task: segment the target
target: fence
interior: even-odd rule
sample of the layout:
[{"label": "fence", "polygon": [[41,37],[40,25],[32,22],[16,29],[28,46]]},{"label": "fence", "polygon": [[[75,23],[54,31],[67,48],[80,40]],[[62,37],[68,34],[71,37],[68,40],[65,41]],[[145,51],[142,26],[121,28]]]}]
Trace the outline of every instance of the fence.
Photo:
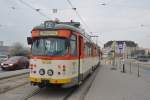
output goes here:
[{"label": "fence", "polygon": [[[128,59],[124,61],[124,63],[121,61],[120,60],[120,65],[118,66],[122,71],[123,72],[124,72],[137,75],[137,77],[142,77],[150,79],[150,63],[144,62],[140,62],[135,60],[129,59]],[[124,64],[124,66],[122,65]]]},{"label": "fence", "polygon": [[[150,61],[149,63],[145,62],[140,62],[133,59],[127,59],[123,61],[124,60],[116,59],[115,63],[115,67],[121,70],[121,72],[126,73],[134,74],[138,77],[143,77],[149,79],[150,79]],[[112,65],[113,64],[111,60],[105,60],[104,63],[107,64],[111,64]]]}]

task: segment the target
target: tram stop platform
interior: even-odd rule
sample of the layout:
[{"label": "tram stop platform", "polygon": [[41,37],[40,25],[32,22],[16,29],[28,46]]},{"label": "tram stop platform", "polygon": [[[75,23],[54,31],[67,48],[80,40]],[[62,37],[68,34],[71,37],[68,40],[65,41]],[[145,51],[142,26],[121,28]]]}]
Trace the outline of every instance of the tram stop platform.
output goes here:
[{"label": "tram stop platform", "polygon": [[141,77],[137,77],[137,75],[129,73],[123,73],[122,74],[121,69],[117,68],[116,70],[112,70],[112,66],[110,65],[105,65],[103,64],[100,69],[94,81],[93,82],[91,87],[86,95],[84,100],[150,100],[150,80],[146,80]]}]

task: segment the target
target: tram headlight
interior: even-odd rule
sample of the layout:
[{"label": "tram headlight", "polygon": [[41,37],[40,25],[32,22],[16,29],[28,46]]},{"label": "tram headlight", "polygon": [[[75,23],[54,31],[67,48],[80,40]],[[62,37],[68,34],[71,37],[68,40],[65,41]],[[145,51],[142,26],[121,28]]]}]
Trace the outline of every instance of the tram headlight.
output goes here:
[{"label": "tram headlight", "polygon": [[44,69],[40,69],[39,72],[40,75],[44,75],[45,74],[45,70]]},{"label": "tram headlight", "polygon": [[53,75],[53,70],[51,69],[50,68],[47,72],[48,75],[51,76]]}]

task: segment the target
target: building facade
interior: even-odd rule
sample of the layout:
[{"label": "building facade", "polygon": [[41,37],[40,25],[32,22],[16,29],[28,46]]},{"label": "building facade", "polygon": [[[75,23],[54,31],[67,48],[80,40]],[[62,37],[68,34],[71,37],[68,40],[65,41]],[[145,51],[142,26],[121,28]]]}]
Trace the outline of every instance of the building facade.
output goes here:
[{"label": "building facade", "polygon": [[0,41],[0,55],[9,55],[10,49],[12,47],[8,46],[4,46],[4,42],[2,41]]},{"label": "building facade", "polygon": [[115,53],[115,56],[126,57],[126,58],[131,57],[133,52],[137,50],[138,50],[138,44],[133,41],[108,41],[108,42],[104,44],[103,52],[104,50],[105,54],[105,57],[107,55],[108,56],[112,56],[112,53]]}]

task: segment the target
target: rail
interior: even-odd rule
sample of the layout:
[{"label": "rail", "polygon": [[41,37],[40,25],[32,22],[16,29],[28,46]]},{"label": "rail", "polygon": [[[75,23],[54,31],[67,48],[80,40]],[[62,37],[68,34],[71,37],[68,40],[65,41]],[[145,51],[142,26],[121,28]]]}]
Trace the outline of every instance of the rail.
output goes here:
[{"label": "rail", "polygon": [[29,71],[28,69],[22,69],[24,70],[20,70],[14,71],[4,72],[0,73],[0,94],[4,93],[17,88],[26,84],[29,83],[28,79],[29,73],[28,75]]},{"label": "rail", "polygon": [[6,79],[9,78],[15,77],[20,75],[29,74],[29,69],[23,69],[21,70],[11,71],[0,73],[0,80]]},{"label": "rail", "polygon": [[[34,89],[27,94],[22,97],[21,100],[34,100],[38,98],[39,98],[39,94],[42,100],[52,99],[55,100],[83,100],[85,96],[88,91],[89,88],[91,87],[92,83],[96,76],[99,71],[100,67],[98,67],[90,76],[86,78],[82,85],[69,88],[63,89],[65,88],[49,87],[48,89],[46,88],[39,89],[39,88]],[[45,96],[48,98],[42,98],[41,96],[45,97]],[[48,95],[48,96],[46,95],[47,93]]]},{"label": "rail", "polygon": [[[93,73],[93,74],[90,75],[83,83],[80,87],[76,87],[64,89],[57,87],[59,88],[53,88],[51,87],[47,89],[48,88],[43,88],[41,89],[37,87],[31,86],[27,78],[28,74],[23,75],[6,79],[2,80],[0,80],[0,95],[3,99],[8,100],[8,99],[15,100],[34,100],[39,99],[46,100],[50,99],[55,100],[83,100],[85,96],[88,91],[88,90],[92,84],[93,80],[95,79],[96,75],[98,72],[100,68],[101,67],[97,67],[96,71],[95,69]],[[16,85],[17,84],[19,85]],[[4,93],[6,94],[3,94]]]}]

